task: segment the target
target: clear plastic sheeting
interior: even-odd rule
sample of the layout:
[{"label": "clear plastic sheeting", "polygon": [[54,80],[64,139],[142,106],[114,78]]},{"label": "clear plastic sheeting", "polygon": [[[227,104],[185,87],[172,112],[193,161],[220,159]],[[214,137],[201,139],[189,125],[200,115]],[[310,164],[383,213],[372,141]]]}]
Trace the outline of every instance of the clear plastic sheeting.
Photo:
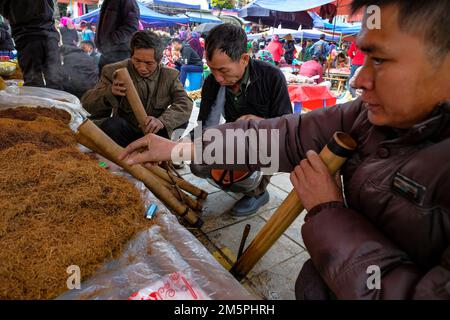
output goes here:
[{"label": "clear plastic sheeting", "polygon": [[[99,160],[105,162],[108,169],[112,173],[127,178],[140,192],[146,208],[155,203],[158,208],[154,218],[155,224],[148,229],[139,233],[125,244],[120,256],[103,264],[96,273],[85,281],[81,278],[81,289],[69,290],[56,299],[137,299],[141,300],[160,299],[215,299],[220,300],[229,299],[244,300],[255,299],[227,270],[222,267],[193,234],[180,224],[175,216],[140,182],[127,173],[120,167],[98,155]],[[54,107],[65,110],[72,115],[71,127],[74,132],[88,114],[80,105],[34,96],[23,96],[0,92],[0,109],[22,106]],[[80,145],[80,149],[84,152],[89,151]]]},{"label": "clear plastic sheeting", "polygon": [[75,96],[67,92],[53,89],[49,88],[36,87],[24,86],[20,86],[12,81],[6,81],[7,87],[5,90],[7,93],[22,96],[30,96],[49,99],[58,101],[65,102],[77,105],[81,105],[80,100]]},{"label": "clear plastic sheeting", "polygon": [[[90,278],[81,284],[81,290],[74,289],[69,291],[57,298],[61,300],[75,299],[122,300],[131,300],[204,299],[222,300],[227,299],[246,300],[255,299],[228,271],[224,269],[197,239],[186,229],[177,220],[142,184],[140,188],[145,196],[146,205],[153,202],[158,204],[158,209],[155,219],[155,225],[135,236],[126,246],[120,257],[107,263],[102,267]],[[183,285],[179,284],[183,279]]]}]

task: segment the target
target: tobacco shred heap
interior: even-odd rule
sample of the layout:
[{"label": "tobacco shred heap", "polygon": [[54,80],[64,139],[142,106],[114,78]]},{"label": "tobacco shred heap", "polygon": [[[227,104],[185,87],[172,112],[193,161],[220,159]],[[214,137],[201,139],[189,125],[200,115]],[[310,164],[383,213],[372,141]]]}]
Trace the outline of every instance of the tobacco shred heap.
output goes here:
[{"label": "tobacco shred heap", "polygon": [[143,215],[144,207],[138,191],[132,184],[122,177],[115,176],[99,166],[97,161],[78,151],[74,135],[67,126],[70,116],[62,110],[41,108],[23,108],[12,110],[0,111],[0,299],[52,299],[67,290],[67,280],[69,275],[66,271],[69,266],[76,265],[80,267],[82,281],[91,276],[106,259],[117,257],[123,246],[134,234],[150,225]]}]

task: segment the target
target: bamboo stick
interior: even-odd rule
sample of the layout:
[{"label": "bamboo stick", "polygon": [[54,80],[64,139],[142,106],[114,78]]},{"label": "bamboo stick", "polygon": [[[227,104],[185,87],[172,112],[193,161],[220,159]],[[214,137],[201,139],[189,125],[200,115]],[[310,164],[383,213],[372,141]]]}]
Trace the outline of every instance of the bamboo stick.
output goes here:
[{"label": "bamboo stick", "polygon": [[178,215],[184,217],[191,225],[200,227],[203,222],[189,207],[179,202],[165,186],[162,186],[158,179],[145,168],[141,165],[127,165],[125,162],[118,159],[119,156],[124,149],[118,145],[91,121],[87,119],[78,127],[78,138],[83,137],[78,141],[83,141],[88,144],[91,144],[92,148],[97,148],[100,154],[119,165],[125,170],[137,179],[143,182],[149,189],[153,193]]},{"label": "bamboo stick", "polygon": [[[294,221],[303,210],[303,206],[297,196],[295,190],[292,190],[287,197],[281,204],[273,215],[256,236],[242,255],[237,261],[230,271],[238,280],[243,279],[263,256]],[[330,173],[334,175],[344,163],[352,150],[356,149],[356,144],[354,140],[346,134],[341,132],[336,132],[328,145],[324,147],[319,155],[328,168]]]},{"label": "bamboo stick", "polygon": [[116,69],[115,74],[116,78],[121,81],[124,82],[124,86],[127,88],[126,93],[126,97],[137,120],[142,131],[145,133],[146,124],[145,121],[147,117],[147,114],[140,98],[132,80],[127,68],[121,68],[117,70]]}]

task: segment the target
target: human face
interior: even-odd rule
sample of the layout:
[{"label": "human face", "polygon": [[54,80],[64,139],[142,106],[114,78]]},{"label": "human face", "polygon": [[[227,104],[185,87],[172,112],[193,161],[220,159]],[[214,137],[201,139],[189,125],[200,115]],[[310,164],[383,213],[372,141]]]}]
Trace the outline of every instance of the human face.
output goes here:
[{"label": "human face", "polygon": [[424,37],[421,33],[406,32],[398,28],[398,8],[394,4],[381,7],[381,29],[368,30],[365,24],[357,39],[357,46],[367,55],[363,66],[355,81],[355,87],[363,89],[362,98],[368,110],[368,118],[372,124],[380,126],[388,126],[396,128],[409,128],[429,117],[436,106],[441,102],[450,99],[450,53],[437,65],[429,51],[430,45],[424,41]]},{"label": "human face", "polygon": [[206,59],[207,63],[213,75],[218,83],[222,86],[232,86],[238,83],[242,78],[244,74],[245,70],[248,65],[250,57],[247,53],[244,53],[238,61],[234,61],[225,53],[216,49],[211,60],[207,56]]},{"label": "human face", "polygon": [[133,54],[131,58],[131,61],[135,70],[136,70],[141,77],[146,78],[152,75],[156,69],[158,65],[158,63],[155,58],[154,53],[154,49],[135,49]]},{"label": "human face", "polygon": [[92,53],[93,49],[90,45],[82,43],[80,47],[85,53],[90,54]]}]

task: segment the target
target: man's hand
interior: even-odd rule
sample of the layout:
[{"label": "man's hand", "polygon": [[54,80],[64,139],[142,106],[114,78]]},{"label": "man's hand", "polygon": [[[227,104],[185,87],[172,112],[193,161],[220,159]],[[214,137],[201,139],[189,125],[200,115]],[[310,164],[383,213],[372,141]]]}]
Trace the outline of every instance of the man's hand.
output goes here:
[{"label": "man's hand", "polygon": [[238,118],[237,121],[242,120],[255,120],[257,121],[264,120],[264,118],[256,116],[257,115],[248,114],[246,115],[244,115]]},{"label": "man's hand", "polygon": [[125,160],[128,165],[138,164],[142,164],[145,166],[150,166],[155,165],[162,161],[166,161],[171,160],[171,156],[172,150],[177,144],[177,143],[167,139],[158,136],[153,134],[149,134],[135,141],[126,147],[124,151],[119,155],[119,160]]},{"label": "man's hand", "polygon": [[147,116],[145,120],[145,124],[144,133],[147,134],[152,133],[156,133],[160,131],[160,130],[164,128],[164,124],[157,118],[151,116]]},{"label": "man's hand", "polygon": [[307,158],[301,161],[291,174],[290,178],[295,190],[305,209],[309,210],[320,204],[335,201],[343,201],[342,191],[337,185],[327,168],[316,152],[312,151],[308,151],[306,154]]},{"label": "man's hand", "polygon": [[125,87],[123,82],[116,79],[114,79],[114,80],[111,87],[112,94],[115,96],[126,96],[127,89]]}]

